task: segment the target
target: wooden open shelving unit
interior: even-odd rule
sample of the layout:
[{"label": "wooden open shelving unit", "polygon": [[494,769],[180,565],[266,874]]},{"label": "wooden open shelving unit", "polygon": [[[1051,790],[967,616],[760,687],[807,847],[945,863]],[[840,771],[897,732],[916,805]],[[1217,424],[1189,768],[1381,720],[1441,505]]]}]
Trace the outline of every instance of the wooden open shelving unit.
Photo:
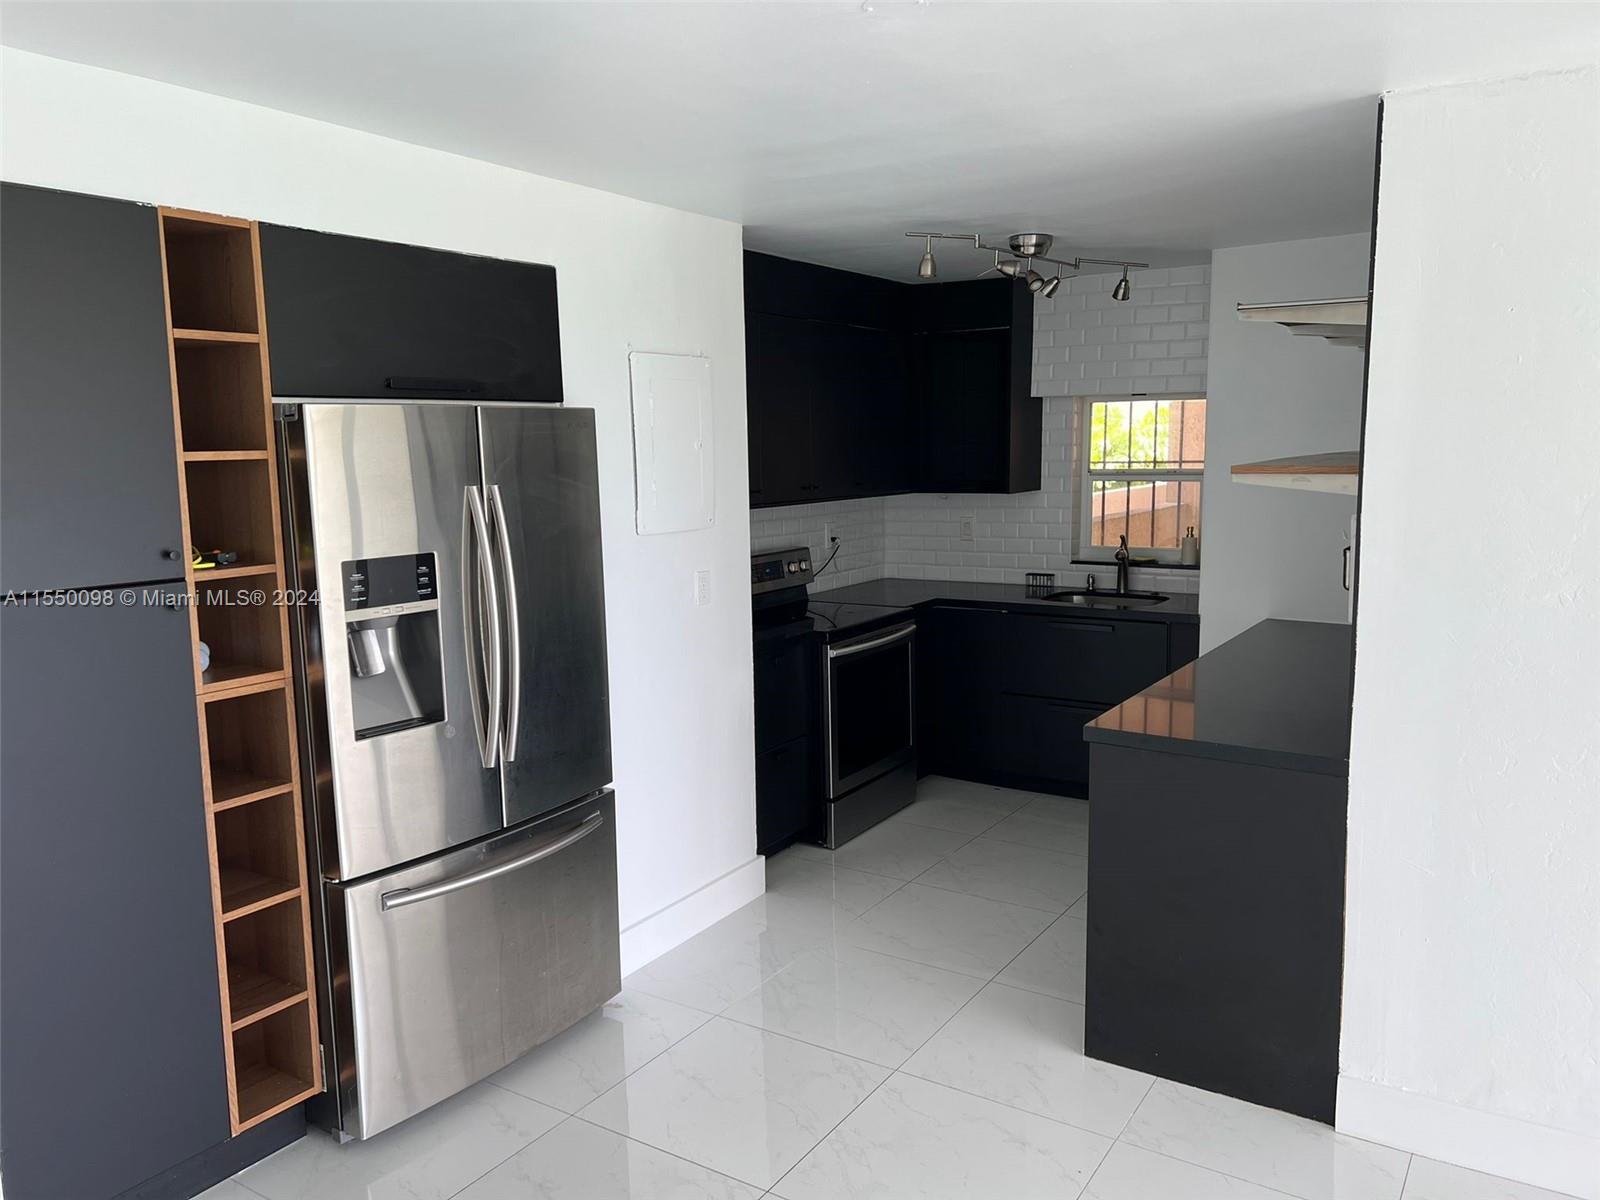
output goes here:
[{"label": "wooden open shelving unit", "polygon": [[[186,567],[222,1014],[232,1131],[237,1134],[323,1090],[313,979],[308,885],[290,668],[288,614],[281,602],[284,576],[258,230],[248,221],[163,207],[160,221],[183,529],[189,547],[236,550],[238,563],[221,569]],[[210,666],[200,668],[199,642],[210,648]]]}]

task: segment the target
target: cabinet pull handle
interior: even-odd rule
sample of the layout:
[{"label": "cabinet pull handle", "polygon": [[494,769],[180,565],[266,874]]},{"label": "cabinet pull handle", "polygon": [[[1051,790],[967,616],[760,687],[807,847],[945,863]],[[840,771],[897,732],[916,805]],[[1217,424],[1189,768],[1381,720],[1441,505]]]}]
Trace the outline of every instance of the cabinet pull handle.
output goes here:
[{"label": "cabinet pull handle", "polygon": [[1084,622],[1075,620],[1051,618],[1050,623],[1059,628],[1068,628],[1078,631],[1115,634],[1117,627],[1113,624]]},{"label": "cabinet pull handle", "polygon": [[481,381],[468,379],[421,377],[386,377],[384,386],[390,391],[415,392],[423,391],[447,393],[474,394],[485,390]]}]

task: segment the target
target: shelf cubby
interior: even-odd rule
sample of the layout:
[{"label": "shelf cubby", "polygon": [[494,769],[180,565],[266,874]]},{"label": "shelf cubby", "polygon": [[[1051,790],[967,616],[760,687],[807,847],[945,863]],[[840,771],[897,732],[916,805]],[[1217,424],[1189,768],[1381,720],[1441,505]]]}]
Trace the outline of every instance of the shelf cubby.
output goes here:
[{"label": "shelf cubby", "polygon": [[237,552],[240,565],[274,565],[277,558],[277,535],[274,481],[270,463],[264,459],[235,461],[185,461],[185,475],[191,544],[202,551],[219,549]]},{"label": "shelf cubby", "polygon": [[302,918],[299,904],[278,903],[226,922],[224,929],[229,990],[229,1017],[231,1027],[236,1029],[261,1017],[280,1004],[307,991],[306,959],[302,942]]},{"label": "shelf cubby", "polygon": [[223,921],[230,922],[300,895],[299,848],[294,838],[293,814],[287,809],[296,799],[286,792],[248,804],[230,807],[213,813]]},{"label": "shelf cubby", "polygon": [[168,215],[163,219],[171,320],[174,329],[259,335],[260,326],[255,284],[254,252],[250,225]]},{"label": "shelf cubby", "polygon": [[[183,523],[190,547],[234,552],[238,561],[220,569],[187,566],[203,772],[230,1126],[235,1135],[319,1092],[322,1086],[309,921],[310,884],[305,859],[286,610],[276,603],[284,578],[258,231],[249,221],[163,207],[160,218],[170,351],[175,445],[182,468]],[[199,644],[210,649],[210,667],[199,671]]]},{"label": "shelf cubby", "polygon": [[269,414],[264,395],[259,345],[254,343],[210,342],[180,345],[174,350],[180,425],[186,457],[202,451],[256,451],[264,454],[267,447]]},{"label": "shelf cubby", "polygon": [[205,743],[214,793],[217,779],[253,781],[268,789],[293,780],[293,740],[285,723],[286,695],[281,685],[255,690],[231,693],[207,700],[205,704]]},{"label": "shelf cubby", "polygon": [[303,999],[260,1020],[231,1032],[231,1056],[235,1065],[236,1099],[239,1125],[246,1127],[291,1106],[319,1089],[317,1056],[308,999]]},{"label": "shelf cubby", "polygon": [[284,675],[285,650],[281,619],[269,587],[246,580],[210,578],[210,571],[196,571],[195,608],[199,637],[209,649],[209,667],[201,673],[201,690],[222,690]]}]

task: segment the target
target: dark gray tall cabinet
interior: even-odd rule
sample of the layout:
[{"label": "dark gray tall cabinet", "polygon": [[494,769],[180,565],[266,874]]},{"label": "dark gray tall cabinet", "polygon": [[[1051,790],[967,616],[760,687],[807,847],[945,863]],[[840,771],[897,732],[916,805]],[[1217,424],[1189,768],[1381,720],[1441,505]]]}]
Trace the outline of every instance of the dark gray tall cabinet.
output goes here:
[{"label": "dark gray tall cabinet", "polygon": [[4,487],[0,569],[6,601],[0,617],[0,1146],[5,1195],[11,1200],[77,1200],[184,1195],[214,1180],[192,1165],[230,1138],[188,613],[182,601],[184,557],[157,213],[148,206],[7,184],[0,189],[0,474]]}]

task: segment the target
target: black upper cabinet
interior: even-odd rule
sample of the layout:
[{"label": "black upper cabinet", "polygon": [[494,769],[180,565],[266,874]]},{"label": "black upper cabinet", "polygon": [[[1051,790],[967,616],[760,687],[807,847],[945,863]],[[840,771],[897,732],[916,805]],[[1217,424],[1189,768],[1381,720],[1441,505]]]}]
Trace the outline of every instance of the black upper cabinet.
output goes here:
[{"label": "black upper cabinet", "polygon": [[562,388],[555,268],[264,224],[260,231],[274,393],[281,396],[370,398],[374,397],[561,402]]},{"label": "black upper cabinet", "polygon": [[1024,287],[1006,280],[914,286],[746,252],[745,261],[751,500],[755,507],[916,491],[1015,492],[1039,488],[1041,404],[1030,396],[1032,304]]},{"label": "black upper cabinet", "polygon": [[920,490],[942,492],[1014,493],[1038,490],[1041,486],[1042,402],[1031,394],[1032,342],[1032,296],[1021,283],[998,279],[917,287],[919,332],[912,340],[919,419],[917,426],[917,484]]},{"label": "black upper cabinet", "polygon": [[156,580],[182,575],[184,558],[157,215],[154,207],[6,183],[0,187],[0,403],[0,500],[5,516],[0,588],[20,592]]}]

